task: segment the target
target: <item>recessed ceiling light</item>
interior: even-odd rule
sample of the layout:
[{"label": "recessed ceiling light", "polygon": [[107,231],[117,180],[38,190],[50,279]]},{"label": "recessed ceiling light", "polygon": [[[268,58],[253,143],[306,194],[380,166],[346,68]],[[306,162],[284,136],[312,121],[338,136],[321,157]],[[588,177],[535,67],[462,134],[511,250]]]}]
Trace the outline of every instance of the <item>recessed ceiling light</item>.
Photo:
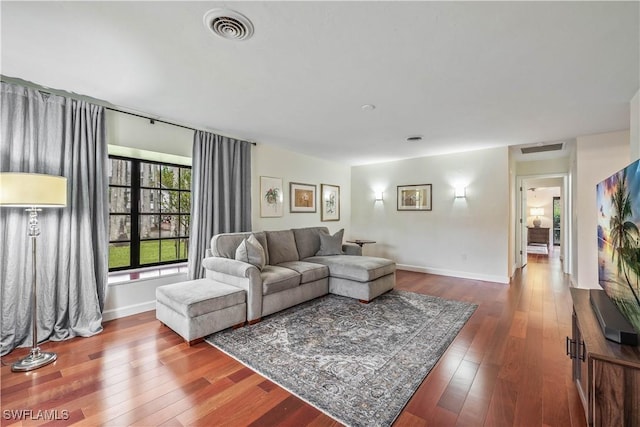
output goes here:
[{"label": "recessed ceiling light", "polygon": [[410,136],[406,138],[406,141],[409,142],[417,142],[422,141],[423,137],[419,135],[413,135],[415,136]]},{"label": "recessed ceiling light", "polygon": [[204,24],[212,33],[220,37],[230,40],[235,40],[240,41],[249,39],[253,34],[254,28],[252,22],[245,16],[235,11],[227,9],[212,9],[205,13],[204,18]]},{"label": "recessed ceiling light", "polygon": [[365,104],[361,106],[361,109],[364,111],[371,111],[375,109],[376,107],[375,105],[371,104]]}]

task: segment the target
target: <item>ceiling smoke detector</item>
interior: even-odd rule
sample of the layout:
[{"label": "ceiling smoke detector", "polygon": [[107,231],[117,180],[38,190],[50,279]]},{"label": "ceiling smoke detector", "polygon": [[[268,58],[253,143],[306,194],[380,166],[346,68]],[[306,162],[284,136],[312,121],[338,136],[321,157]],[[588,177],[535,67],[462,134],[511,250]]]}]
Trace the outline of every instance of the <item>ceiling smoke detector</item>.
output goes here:
[{"label": "ceiling smoke detector", "polygon": [[204,18],[204,24],[211,32],[220,37],[230,40],[234,40],[241,41],[249,39],[253,35],[254,29],[252,22],[245,16],[235,11],[227,9],[213,9],[205,13]]}]

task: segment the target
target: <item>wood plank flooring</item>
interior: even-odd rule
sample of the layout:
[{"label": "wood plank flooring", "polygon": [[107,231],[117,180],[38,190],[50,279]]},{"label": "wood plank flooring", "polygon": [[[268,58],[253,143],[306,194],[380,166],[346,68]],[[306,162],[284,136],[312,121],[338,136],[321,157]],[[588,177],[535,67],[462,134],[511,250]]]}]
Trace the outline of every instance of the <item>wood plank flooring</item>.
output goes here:
[{"label": "wood plank flooring", "polygon": [[[2,425],[167,426],[333,426],[339,423],[204,342],[188,348],[177,335],[156,320],[154,311],[104,323],[104,332],[97,336],[41,345],[43,350],[57,352],[59,357],[55,363],[30,373],[11,373],[10,364],[27,353],[29,349],[18,349],[2,359],[1,377]],[[549,256],[532,256],[527,267],[517,274],[511,285],[506,285],[402,271],[397,274],[397,288],[406,290],[476,303],[479,307],[396,420],[395,426],[586,426],[584,413],[571,378],[570,362],[565,353],[565,336],[570,334],[572,306],[568,290],[568,279],[562,274],[558,258],[553,253]]]}]

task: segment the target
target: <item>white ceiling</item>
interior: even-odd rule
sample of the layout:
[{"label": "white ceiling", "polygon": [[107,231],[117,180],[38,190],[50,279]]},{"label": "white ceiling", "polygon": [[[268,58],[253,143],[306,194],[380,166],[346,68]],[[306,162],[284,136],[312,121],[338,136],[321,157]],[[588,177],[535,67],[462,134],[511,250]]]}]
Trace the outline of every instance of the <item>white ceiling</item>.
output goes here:
[{"label": "white ceiling", "polygon": [[[74,92],[171,121],[349,164],[358,164],[500,146],[562,140],[582,135],[629,128],[629,101],[639,89],[640,35],[639,2],[150,2],[1,2],[1,73],[53,88]],[[255,25],[255,34],[249,41],[233,42],[211,35],[202,24],[205,11],[224,6],[245,14]],[[421,143],[405,143],[405,137],[416,134],[425,136]],[[361,111],[362,104],[375,104],[375,111]]]}]

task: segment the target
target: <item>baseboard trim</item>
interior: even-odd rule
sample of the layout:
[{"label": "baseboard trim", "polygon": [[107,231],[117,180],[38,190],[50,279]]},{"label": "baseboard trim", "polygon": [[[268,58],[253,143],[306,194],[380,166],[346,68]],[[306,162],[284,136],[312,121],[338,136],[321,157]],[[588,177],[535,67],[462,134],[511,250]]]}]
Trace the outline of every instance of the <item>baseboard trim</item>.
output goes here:
[{"label": "baseboard trim", "polygon": [[103,314],[103,321],[107,321],[132,315],[156,309],[156,303],[155,298],[154,300],[132,305],[117,308],[117,309],[106,310]]},{"label": "baseboard trim", "polygon": [[401,264],[396,264],[396,269],[437,275],[467,279],[484,281],[503,284],[509,284],[510,281],[509,277],[497,276],[457,271],[416,266]]},{"label": "baseboard trim", "polygon": [[571,287],[578,288],[579,288],[579,287],[575,280],[574,279],[574,275],[570,275],[570,283]]},{"label": "baseboard trim", "polygon": [[[401,264],[397,264],[396,269],[424,273],[460,278],[506,284],[510,283],[509,278],[496,276],[462,272],[450,270],[438,269]],[[103,321],[108,321],[156,309],[156,299],[149,301],[108,310],[103,312]]]}]

